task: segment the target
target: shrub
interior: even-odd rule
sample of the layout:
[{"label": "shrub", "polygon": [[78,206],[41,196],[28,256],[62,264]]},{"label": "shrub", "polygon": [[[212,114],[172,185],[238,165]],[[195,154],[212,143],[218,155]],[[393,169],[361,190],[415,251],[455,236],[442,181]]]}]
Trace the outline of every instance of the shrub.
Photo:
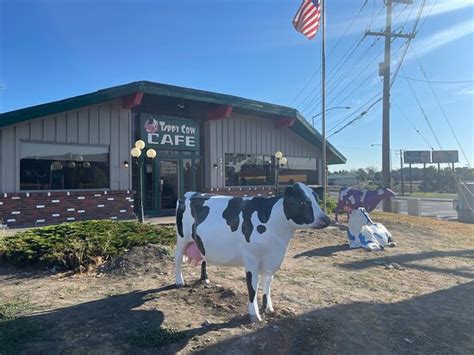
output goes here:
[{"label": "shrub", "polygon": [[175,228],[145,224],[141,224],[137,222],[117,222],[104,220],[106,221],[90,221],[70,223],[31,229],[17,234],[0,239],[0,256],[15,265],[27,265],[36,264],[48,266],[55,266],[65,269],[77,269],[81,267],[87,268],[92,264],[123,254],[132,247],[152,243],[170,246],[175,243]]},{"label": "shrub", "polygon": [[[332,198],[328,195],[326,195],[326,201],[327,213],[334,213],[335,209],[337,205],[337,200],[333,198]],[[321,199],[320,198],[319,203],[320,206],[323,210],[323,200]]]}]

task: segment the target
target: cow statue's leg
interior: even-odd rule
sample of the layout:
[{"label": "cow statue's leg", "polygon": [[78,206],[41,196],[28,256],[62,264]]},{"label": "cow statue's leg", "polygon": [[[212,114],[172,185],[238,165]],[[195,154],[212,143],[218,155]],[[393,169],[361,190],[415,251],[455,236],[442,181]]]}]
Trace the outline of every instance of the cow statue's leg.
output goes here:
[{"label": "cow statue's leg", "polygon": [[248,309],[249,315],[251,322],[257,322],[261,321],[261,318],[259,312],[257,300],[258,282],[259,275],[258,270],[258,263],[253,260],[244,260],[244,264],[246,272],[246,279],[248,291],[249,299]]},{"label": "cow statue's leg", "polygon": [[272,304],[271,295],[271,286],[273,279],[273,275],[264,275],[263,284],[263,308],[265,313],[270,313],[274,311]]},{"label": "cow statue's leg", "polygon": [[201,273],[200,280],[208,284],[210,283],[208,278],[207,269],[207,265],[205,260],[203,260],[201,264]]},{"label": "cow statue's leg", "polygon": [[185,243],[180,243],[178,239],[177,247],[176,245],[175,262],[175,267],[176,287],[180,287],[184,286],[184,280],[182,272],[182,267],[183,257],[185,249],[185,245],[181,245]]}]

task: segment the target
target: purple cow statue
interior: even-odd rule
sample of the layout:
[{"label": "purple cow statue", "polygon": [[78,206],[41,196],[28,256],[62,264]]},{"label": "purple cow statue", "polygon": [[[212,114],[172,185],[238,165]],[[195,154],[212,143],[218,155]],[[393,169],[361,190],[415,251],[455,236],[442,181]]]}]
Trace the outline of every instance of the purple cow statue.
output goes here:
[{"label": "purple cow statue", "polygon": [[377,190],[358,189],[350,187],[345,188],[340,188],[339,194],[338,203],[335,210],[335,220],[338,221],[338,213],[343,211],[349,213],[354,209],[361,207],[365,208],[367,212],[370,212],[376,208],[380,201],[386,198],[394,197],[395,193],[387,187],[377,189]]}]

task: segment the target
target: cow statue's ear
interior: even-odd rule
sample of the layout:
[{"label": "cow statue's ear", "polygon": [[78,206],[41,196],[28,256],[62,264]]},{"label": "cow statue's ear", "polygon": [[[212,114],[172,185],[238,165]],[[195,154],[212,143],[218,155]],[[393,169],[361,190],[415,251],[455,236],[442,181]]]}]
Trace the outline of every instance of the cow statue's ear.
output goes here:
[{"label": "cow statue's ear", "polygon": [[290,185],[286,187],[284,192],[284,196],[288,196],[292,194],[294,189],[294,185]]}]

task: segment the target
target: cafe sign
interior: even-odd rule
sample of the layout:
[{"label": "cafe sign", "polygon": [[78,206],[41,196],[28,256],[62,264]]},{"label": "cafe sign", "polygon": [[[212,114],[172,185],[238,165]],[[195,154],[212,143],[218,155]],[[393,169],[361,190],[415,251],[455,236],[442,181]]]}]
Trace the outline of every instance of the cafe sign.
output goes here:
[{"label": "cafe sign", "polygon": [[199,128],[196,122],[185,119],[180,119],[173,117],[145,114],[141,114],[140,117],[142,139],[145,140],[147,146],[155,149],[178,150],[188,150],[195,151],[199,150]]}]

